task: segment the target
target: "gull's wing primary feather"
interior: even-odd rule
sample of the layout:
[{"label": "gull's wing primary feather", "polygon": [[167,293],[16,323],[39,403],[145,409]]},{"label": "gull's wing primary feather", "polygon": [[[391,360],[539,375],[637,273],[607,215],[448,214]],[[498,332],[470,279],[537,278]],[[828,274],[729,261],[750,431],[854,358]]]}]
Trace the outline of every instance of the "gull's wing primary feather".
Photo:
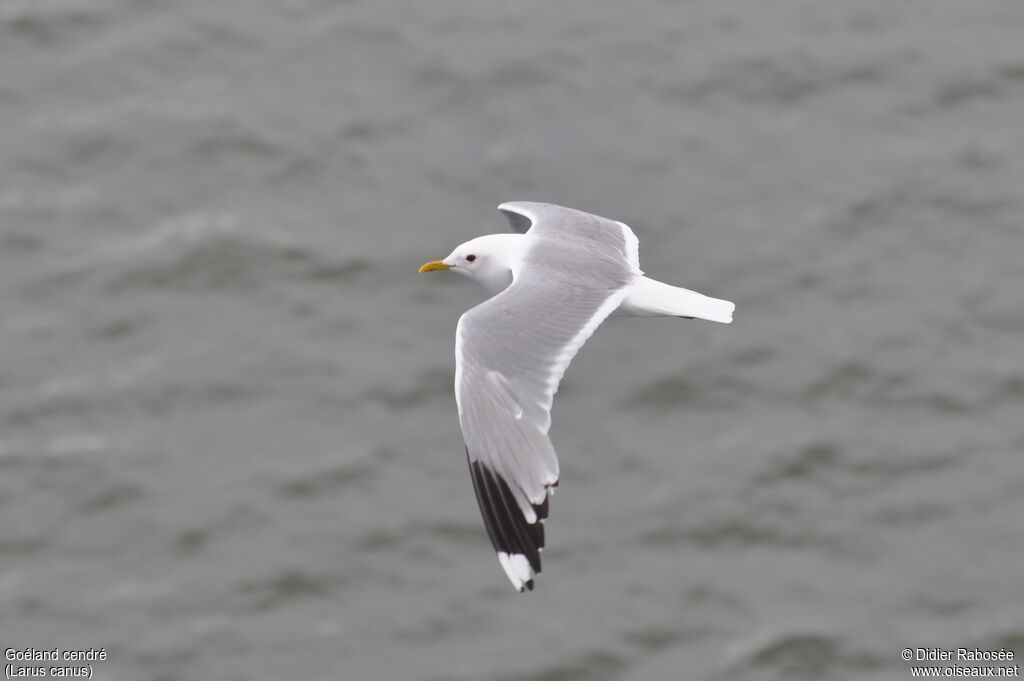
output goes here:
[{"label": "gull's wing primary feather", "polygon": [[557,484],[559,472],[556,454],[548,436],[552,398],[570,361],[602,321],[619,306],[639,272],[634,264],[636,249],[629,244],[632,233],[621,223],[555,206],[519,202],[502,205],[502,211],[530,219],[530,247],[510,287],[462,315],[456,331],[456,398],[473,482],[484,523],[505,572],[518,590],[533,587],[533,577],[541,571],[540,552],[544,545],[543,520],[547,517],[549,488]]}]

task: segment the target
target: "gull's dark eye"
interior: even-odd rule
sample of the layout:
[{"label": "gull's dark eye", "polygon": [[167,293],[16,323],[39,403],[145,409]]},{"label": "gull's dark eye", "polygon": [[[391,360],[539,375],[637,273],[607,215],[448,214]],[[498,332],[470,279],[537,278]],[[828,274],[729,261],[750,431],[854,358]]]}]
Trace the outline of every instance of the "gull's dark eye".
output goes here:
[{"label": "gull's dark eye", "polygon": [[475,261],[476,259],[476,255],[472,254],[466,256],[466,261],[471,262]]}]

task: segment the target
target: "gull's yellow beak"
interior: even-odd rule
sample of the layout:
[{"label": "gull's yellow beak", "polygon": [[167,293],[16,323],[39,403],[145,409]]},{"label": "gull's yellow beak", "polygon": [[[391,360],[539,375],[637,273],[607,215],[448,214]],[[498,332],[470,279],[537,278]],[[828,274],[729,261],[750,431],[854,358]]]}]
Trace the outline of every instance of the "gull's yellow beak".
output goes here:
[{"label": "gull's yellow beak", "polygon": [[443,261],[434,261],[426,263],[417,270],[421,273],[439,270],[447,270],[452,268],[452,265],[445,264]]}]

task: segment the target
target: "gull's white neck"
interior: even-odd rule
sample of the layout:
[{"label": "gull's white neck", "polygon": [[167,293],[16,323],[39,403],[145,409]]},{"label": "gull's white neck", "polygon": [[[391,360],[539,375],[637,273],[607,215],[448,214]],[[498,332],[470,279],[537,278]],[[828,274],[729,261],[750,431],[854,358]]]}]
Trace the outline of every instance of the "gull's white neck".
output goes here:
[{"label": "gull's white neck", "polygon": [[502,291],[511,284],[515,275],[519,270],[529,246],[526,236],[521,234],[495,234],[480,237],[468,243],[475,244],[479,252],[479,266],[471,272],[464,269],[462,273],[481,284],[493,295]]}]

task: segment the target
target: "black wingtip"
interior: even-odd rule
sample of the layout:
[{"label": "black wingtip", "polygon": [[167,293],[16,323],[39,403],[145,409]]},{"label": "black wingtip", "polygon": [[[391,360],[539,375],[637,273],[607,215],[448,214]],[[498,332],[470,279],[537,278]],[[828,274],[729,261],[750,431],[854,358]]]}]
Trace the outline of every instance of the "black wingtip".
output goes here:
[{"label": "black wingtip", "polygon": [[533,507],[539,520],[543,521],[549,516],[549,498],[547,495],[544,500],[539,504],[534,504]]},{"label": "black wingtip", "polygon": [[[544,519],[548,517],[549,503],[547,496],[541,503],[531,505],[536,515],[536,522],[528,522],[511,489],[504,477],[479,460],[475,461],[470,457],[467,446],[467,457],[474,489],[488,535],[496,552],[503,555],[524,557],[534,575],[541,573],[541,551],[545,545]],[[514,577],[513,582],[520,592],[533,589],[533,578],[517,583]]]}]

